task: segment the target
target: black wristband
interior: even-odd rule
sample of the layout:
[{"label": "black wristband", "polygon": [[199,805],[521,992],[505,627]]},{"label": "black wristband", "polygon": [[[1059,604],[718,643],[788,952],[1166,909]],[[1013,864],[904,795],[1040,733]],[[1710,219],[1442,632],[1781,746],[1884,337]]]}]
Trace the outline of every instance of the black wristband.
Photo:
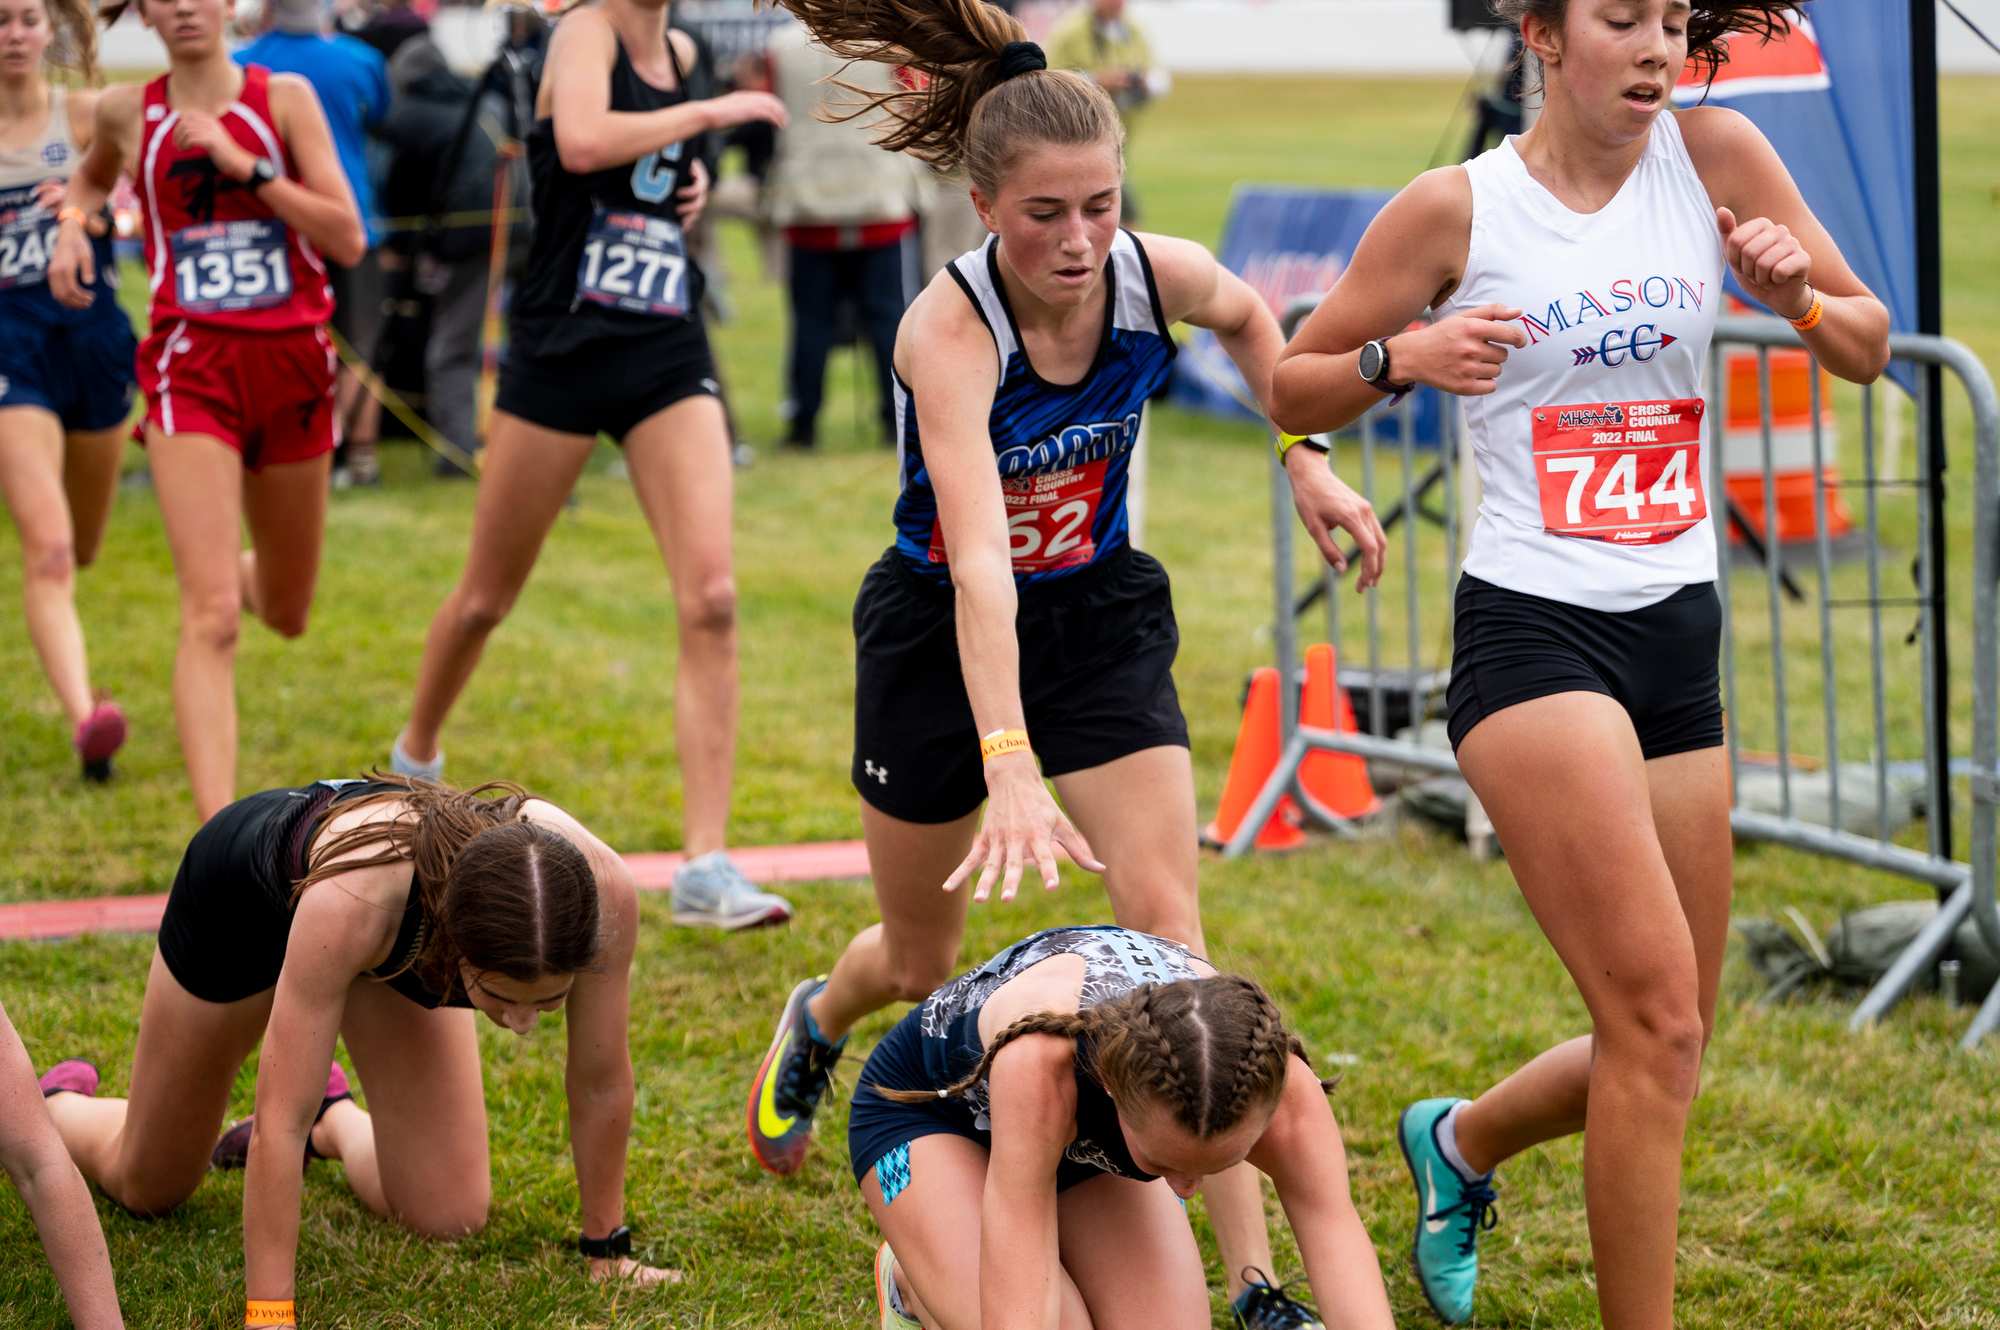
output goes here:
[{"label": "black wristband", "polygon": [[603,1239],[594,1239],[581,1235],[577,1244],[580,1253],[586,1257],[596,1259],[628,1258],[631,1253],[631,1231],[629,1227],[620,1225]]}]

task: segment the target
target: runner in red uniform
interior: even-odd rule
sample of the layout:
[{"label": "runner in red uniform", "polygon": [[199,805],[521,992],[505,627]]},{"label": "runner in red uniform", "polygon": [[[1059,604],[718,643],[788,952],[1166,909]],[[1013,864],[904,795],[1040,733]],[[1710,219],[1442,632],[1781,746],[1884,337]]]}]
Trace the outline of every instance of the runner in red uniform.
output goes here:
[{"label": "runner in red uniform", "polygon": [[[170,72],[148,84],[110,87],[100,98],[90,151],[71,181],[48,283],[56,299],[81,308],[95,267],[80,218],[101,206],[121,171],[133,175],[142,204],[151,297],[151,333],[140,346],[137,370],[148,401],[143,436],[180,586],[182,619],[174,682],[177,724],[198,812],[204,820],[234,799],[236,744],[233,663],[241,610],[247,607],[285,637],[303,633],[316,584],[334,433],[334,352],[322,326],[333,310],[322,253],[341,264],[359,261],[366,238],[317,98],[302,78],[233,65],[221,40],[231,0],[140,0],[143,19],[158,32],[169,53]],[[243,551],[240,531],[247,521],[252,549]]]}]

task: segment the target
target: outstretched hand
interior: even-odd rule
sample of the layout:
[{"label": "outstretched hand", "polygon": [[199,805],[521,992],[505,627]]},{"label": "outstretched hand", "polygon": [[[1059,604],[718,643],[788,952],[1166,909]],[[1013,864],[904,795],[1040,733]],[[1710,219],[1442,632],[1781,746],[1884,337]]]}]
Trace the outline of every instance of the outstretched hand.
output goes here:
[{"label": "outstretched hand", "polygon": [[946,892],[956,891],[977,869],[979,873],[973,899],[981,903],[988,899],[996,876],[1000,880],[1002,901],[1013,900],[1028,863],[1035,863],[1045,888],[1053,891],[1059,884],[1056,849],[1059,844],[1081,868],[1102,874],[1106,867],[1095,859],[1085,838],[1073,827],[1044,786],[1030,753],[1022,752],[995,757],[987,766],[989,796],[982,824],[968,855],[942,886]]},{"label": "outstretched hand", "polygon": [[684,1277],[683,1271],[676,1269],[647,1266],[630,1257],[617,1258],[590,1258],[590,1278],[595,1282],[617,1279],[639,1286],[681,1282]]},{"label": "outstretched hand", "polygon": [[1371,504],[1332,472],[1323,454],[1297,445],[1286,452],[1284,464],[1291,482],[1295,506],[1304,525],[1327,562],[1338,572],[1345,573],[1349,564],[1333,532],[1346,531],[1355,541],[1361,564],[1355,583],[1356,592],[1378,584],[1386,557],[1387,536]]},{"label": "outstretched hand", "polygon": [[1739,223],[1729,208],[1717,208],[1716,219],[1723,245],[1725,259],[1748,294],[1786,319],[1800,319],[1808,313],[1813,299],[1809,286],[1811,257],[1788,228],[1761,217]]}]

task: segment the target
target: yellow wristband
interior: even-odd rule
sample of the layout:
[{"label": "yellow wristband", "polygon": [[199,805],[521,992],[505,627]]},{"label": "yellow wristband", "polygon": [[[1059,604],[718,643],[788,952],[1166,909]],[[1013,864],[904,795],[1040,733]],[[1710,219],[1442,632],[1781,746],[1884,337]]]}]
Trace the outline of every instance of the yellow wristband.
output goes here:
[{"label": "yellow wristband", "polygon": [[998,729],[980,740],[982,763],[989,762],[999,756],[1012,753],[1030,751],[1029,737],[1025,729]]},{"label": "yellow wristband", "polygon": [[88,216],[82,208],[70,204],[59,209],[56,218],[58,225],[68,221],[75,220],[80,226],[87,225]]},{"label": "yellow wristband", "polygon": [[1274,445],[1277,456],[1282,460],[1293,446],[1303,444],[1311,450],[1324,454],[1329,450],[1314,441],[1311,435],[1295,435],[1280,431],[1277,435]]},{"label": "yellow wristband", "polygon": [[281,1326],[296,1326],[294,1300],[271,1301],[247,1300],[245,1327]]},{"label": "yellow wristband", "polygon": [[1806,314],[1797,319],[1789,320],[1791,326],[1800,331],[1810,330],[1820,322],[1823,315],[1823,301],[1814,288],[1812,304]]}]

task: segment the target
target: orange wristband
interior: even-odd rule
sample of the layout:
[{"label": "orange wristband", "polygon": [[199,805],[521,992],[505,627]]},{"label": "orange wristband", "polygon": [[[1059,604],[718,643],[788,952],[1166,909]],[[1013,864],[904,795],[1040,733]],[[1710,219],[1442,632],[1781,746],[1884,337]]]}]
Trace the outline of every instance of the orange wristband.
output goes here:
[{"label": "orange wristband", "polygon": [[1824,309],[1823,302],[1817,291],[1809,286],[1813,293],[1813,300],[1807,312],[1798,319],[1789,320],[1791,326],[1800,331],[1810,330],[1821,321]]},{"label": "orange wristband", "polygon": [[296,1326],[294,1300],[275,1301],[246,1300],[245,1327]]},{"label": "orange wristband", "polygon": [[59,209],[56,218],[58,225],[68,221],[75,220],[80,226],[87,225],[88,216],[83,209],[74,205],[69,205]]},{"label": "orange wristband", "polygon": [[1019,728],[997,730],[983,737],[980,742],[982,763],[988,762],[1001,755],[1030,751],[1031,746],[1027,732]]}]

